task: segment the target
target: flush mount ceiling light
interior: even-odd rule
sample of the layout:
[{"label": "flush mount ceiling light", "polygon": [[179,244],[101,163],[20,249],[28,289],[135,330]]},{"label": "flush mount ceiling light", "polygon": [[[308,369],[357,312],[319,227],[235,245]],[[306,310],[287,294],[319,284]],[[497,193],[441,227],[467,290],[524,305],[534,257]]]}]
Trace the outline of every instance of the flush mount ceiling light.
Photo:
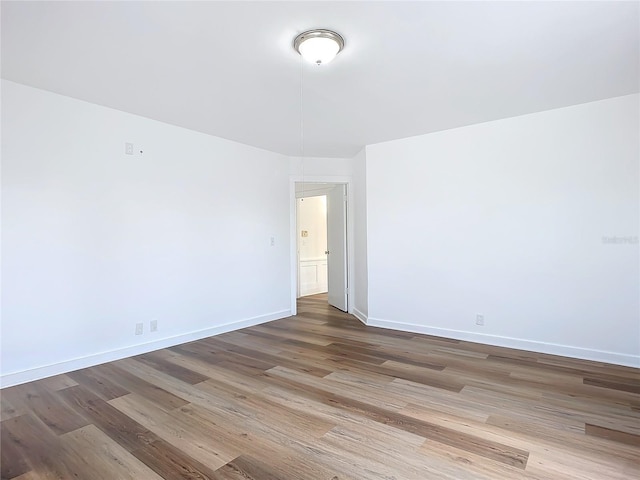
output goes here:
[{"label": "flush mount ceiling light", "polygon": [[319,65],[329,63],[344,47],[345,42],[342,36],[337,33],[330,30],[322,29],[314,29],[299,34],[294,40],[293,47],[306,60]]}]

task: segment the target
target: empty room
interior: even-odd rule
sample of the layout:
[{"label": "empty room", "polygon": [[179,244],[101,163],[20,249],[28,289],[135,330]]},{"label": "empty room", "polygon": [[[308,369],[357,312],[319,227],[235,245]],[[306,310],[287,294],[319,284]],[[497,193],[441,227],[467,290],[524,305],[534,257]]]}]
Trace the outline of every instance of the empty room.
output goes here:
[{"label": "empty room", "polygon": [[629,480],[640,478],[640,1],[11,1],[1,1],[1,174],[0,479],[6,480],[79,479],[445,480]]}]

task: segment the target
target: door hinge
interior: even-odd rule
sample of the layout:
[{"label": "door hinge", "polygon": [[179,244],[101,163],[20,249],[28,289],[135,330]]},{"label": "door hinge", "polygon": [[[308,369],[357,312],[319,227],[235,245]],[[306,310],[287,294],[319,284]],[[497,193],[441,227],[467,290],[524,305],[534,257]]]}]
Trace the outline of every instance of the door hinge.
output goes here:
[{"label": "door hinge", "polygon": [[349,288],[347,288],[349,287],[345,288],[345,294],[349,294]]}]

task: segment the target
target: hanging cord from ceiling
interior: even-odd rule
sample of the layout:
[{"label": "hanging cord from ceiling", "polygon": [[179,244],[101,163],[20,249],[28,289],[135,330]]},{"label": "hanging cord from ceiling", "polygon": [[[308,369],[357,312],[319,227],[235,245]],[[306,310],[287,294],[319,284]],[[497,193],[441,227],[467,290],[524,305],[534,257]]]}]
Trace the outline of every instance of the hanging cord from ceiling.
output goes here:
[{"label": "hanging cord from ceiling", "polygon": [[304,142],[304,62],[303,58],[300,54],[299,60],[300,66],[300,136],[300,153],[301,165],[302,187],[302,191],[301,198],[304,202],[305,186],[305,173]]}]

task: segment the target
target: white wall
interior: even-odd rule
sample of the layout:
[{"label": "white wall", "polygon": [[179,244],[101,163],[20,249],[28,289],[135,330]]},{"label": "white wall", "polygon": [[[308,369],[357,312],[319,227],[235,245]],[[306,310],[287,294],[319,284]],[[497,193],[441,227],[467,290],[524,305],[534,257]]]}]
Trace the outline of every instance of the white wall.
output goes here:
[{"label": "white wall", "polygon": [[[5,386],[289,315],[291,305],[292,252],[291,229],[294,182],[302,175],[301,161],[2,80],[2,331],[0,375]],[[350,267],[356,314],[376,325],[628,364],[640,364],[639,252],[637,243],[602,243],[605,236],[632,242],[638,237],[639,201],[638,94],[567,108],[370,146],[353,159],[304,159],[305,180],[350,182]],[[133,142],[142,155],[124,156],[124,142]],[[485,327],[475,326],[475,313],[485,314]],[[136,322],[144,322],[144,335],[134,336]],[[158,319],[159,332],[148,332],[151,319]]]},{"label": "white wall", "polygon": [[[287,157],[2,80],[2,260],[2,381],[7,385],[200,337],[250,324],[286,316],[290,313],[289,175],[290,161]],[[142,155],[124,155],[124,142],[133,142]],[[144,335],[134,337],[135,323],[144,322]],[[149,320],[158,319],[159,332],[149,333]]]},{"label": "white wall", "polygon": [[355,246],[354,251],[355,258],[354,262],[355,266],[354,270],[354,306],[353,313],[362,321],[366,323],[368,314],[368,281],[367,258],[367,214],[366,181],[366,149],[362,149],[353,159],[354,199],[354,242]]},{"label": "white wall", "polygon": [[308,157],[303,159],[299,157],[290,157],[290,175],[296,178],[296,181],[304,181],[308,182],[321,181],[329,182],[334,181],[339,183],[346,177],[351,177],[353,173],[353,159],[347,158],[336,158]]},{"label": "white wall", "polygon": [[[632,95],[369,146],[366,150],[366,178],[368,245],[369,324],[632,365],[640,365],[639,191],[639,95]],[[629,243],[606,244],[602,237],[618,237]],[[484,314],[485,327],[475,326],[476,313]]]},{"label": "white wall", "polygon": [[[324,258],[327,245],[327,197],[324,195],[298,199],[298,242],[300,259],[304,260]],[[300,236],[303,230],[307,232],[307,237]]]},{"label": "white wall", "polygon": [[[327,195],[307,196],[297,199],[297,238],[299,267],[298,272],[298,296],[304,296],[328,292],[328,267],[326,251],[327,247]],[[301,236],[304,231],[306,236]]]}]

